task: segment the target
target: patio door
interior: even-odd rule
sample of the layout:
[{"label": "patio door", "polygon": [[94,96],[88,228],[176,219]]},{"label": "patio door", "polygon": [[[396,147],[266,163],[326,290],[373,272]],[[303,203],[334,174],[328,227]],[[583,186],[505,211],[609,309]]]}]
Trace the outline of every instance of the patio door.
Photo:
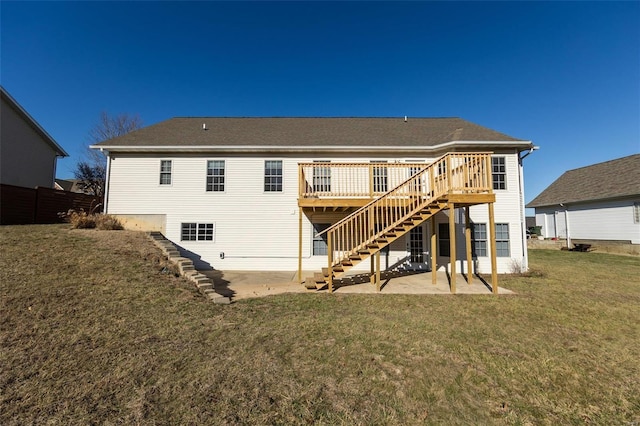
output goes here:
[{"label": "patio door", "polygon": [[411,270],[428,270],[428,258],[426,248],[426,239],[424,235],[424,227],[421,225],[409,230],[407,241],[407,258],[408,256],[407,268]]}]

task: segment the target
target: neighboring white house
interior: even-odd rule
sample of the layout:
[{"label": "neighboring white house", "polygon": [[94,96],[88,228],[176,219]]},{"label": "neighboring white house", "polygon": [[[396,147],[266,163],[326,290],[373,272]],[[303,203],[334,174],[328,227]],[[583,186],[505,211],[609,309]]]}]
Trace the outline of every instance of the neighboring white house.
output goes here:
[{"label": "neighboring white house", "polygon": [[543,237],[573,240],[617,241],[640,244],[640,153],[621,158],[567,171],[525,207],[535,208],[536,225],[542,226]]},{"label": "neighboring white house", "polygon": [[[105,208],[107,213],[121,216],[132,228],[161,230],[168,239],[215,269],[230,270],[314,270],[327,266],[327,234],[318,234],[371,201],[387,194],[395,187],[446,154],[451,154],[413,183],[407,199],[433,196],[441,179],[465,176],[466,181],[459,184],[461,194],[469,187],[483,188],[478,198],[438,196],[444,201],[429,205],[434,218],[415,227],[382,250],[382,267],[430,269],[430,253],[437,252],[437,268],[449,267],[451,235],[455,235],[456,258],[466,260],[465,208],[469,206],[470,218],[473,225],[473,262],[481,273],[491,273],[491,209],[495,208],[495,249],[498,272],[510,272],[515,261],[526,268],[527,262],[521,152],[533,149],[531,141],[517,139],[458,118],[174,118],[95,145],[108,155],[108,172]],[[379,230],[392,225],[382,213],[368,228]],[[458,263],[457,270],[467,271],[464,260]],[[431,247],[434,229],[438,247]],[[359,270],[368,270],[367,262],[362,262]],[[354,227],[353,235],[363,233]]]},{"label": "neighboring white house", "polygon": [[0,110],[0,183],[4,184],[32,188],[39,187],[53,188],[56,170],[57,157],[64,157],[69,156],[56,142],[18,103],[4,88],[0,86],[1,105]]}]

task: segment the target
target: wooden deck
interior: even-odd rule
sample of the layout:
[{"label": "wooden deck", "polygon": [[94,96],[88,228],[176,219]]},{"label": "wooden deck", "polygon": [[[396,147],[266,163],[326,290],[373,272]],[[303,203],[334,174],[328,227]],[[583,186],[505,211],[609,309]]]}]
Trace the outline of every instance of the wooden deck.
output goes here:
[{"label": "wooden deck", "polygon": [[[345,216],[320,234],[326,234],[328,249],[327,269],[305,280],[307,286],[319,288],[328,285],[329,290],[333,291],[333,279],[338,278],[366,258],[371,257],[371,280],[380,290],[380,271],[379,260],[380,250],[406,234],[412,229],[430,219],[432,232],[431,256],[432,270],[436,270],[435,215],[442,210],[465,208],[465,237],[467,244],[467,262],[472,265],[471,248],[471,229],[469,217],[469,206],[487,203],[489,208],[492,273],[492,286],[497,291],[494,211],[495,195],[493,191],[491,167],[491,153],[450,153],[429,164],[423,163],[338,163],[320,162],[299,164],[299,196],[298,203],[300,210],[299,279],[302,283],[302,217],[304,211],[343,212]],[[450,233],[450,261],[452,277],[451,290],[455,294],[455,253],[456,229],[454,215],[449,215]]]}]

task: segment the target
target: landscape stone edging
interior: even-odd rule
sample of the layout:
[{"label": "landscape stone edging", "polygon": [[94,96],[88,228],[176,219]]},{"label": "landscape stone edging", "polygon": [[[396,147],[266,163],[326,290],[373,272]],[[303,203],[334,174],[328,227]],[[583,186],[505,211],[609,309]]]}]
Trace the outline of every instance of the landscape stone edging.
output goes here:
[{"label": "landscape stone edging", "polygon": [[148,238],[158,247],[159,247],[170,262],[177,266],[181,276],[194,283],[200,293],[217,304],[231,304],[230,298],[221,295],[215,292],[213,282],[203,274],[195,270],[192,260],[181,256],[178,250],[172,242],[158,232],[147,233]]}]

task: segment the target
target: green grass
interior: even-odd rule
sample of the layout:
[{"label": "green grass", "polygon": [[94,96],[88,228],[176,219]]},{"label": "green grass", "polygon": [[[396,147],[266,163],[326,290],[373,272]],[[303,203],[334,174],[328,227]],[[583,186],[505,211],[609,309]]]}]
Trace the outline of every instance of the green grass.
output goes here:
[{"label": "green grass", "polygon": [[638,424],[640,420],[640,259],[636,257],[538,250],[529,252],[533,271],[529,276],[501,277],[501,286],[517,291],[517,296],[483,296],[296,294],[241,301],[229,306],[215,305],[201,297],[188,282],[164,272],[159,252],[142,234],[123,231],[72,230],[60,225],[0,227],[0,425],[46,424],[518,424]]}]

